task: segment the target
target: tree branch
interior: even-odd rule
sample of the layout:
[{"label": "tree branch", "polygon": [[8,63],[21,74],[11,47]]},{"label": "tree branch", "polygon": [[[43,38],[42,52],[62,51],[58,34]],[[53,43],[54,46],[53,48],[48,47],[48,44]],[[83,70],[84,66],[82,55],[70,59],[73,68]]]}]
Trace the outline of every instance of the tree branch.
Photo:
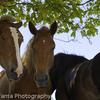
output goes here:
[{"label": "tree branch", "polygon": [[55,38],[54,39],[59,41],[68,43],[69,42],[73,42],[71,41],[75,42],[78,40],[72,39],[71,39],[67,41],[61,39]]},{"label": "tree branch", "polygon": [[95,1],[93,0],[89,0],[83,3],[79,4],[76,5],[82,6],[92,1]]},{"label": "tree branch", "polygon": [[88,40],[90,45],[92,45],[92,43],[91,39],[87,36],[86,35],[87,40]]}]

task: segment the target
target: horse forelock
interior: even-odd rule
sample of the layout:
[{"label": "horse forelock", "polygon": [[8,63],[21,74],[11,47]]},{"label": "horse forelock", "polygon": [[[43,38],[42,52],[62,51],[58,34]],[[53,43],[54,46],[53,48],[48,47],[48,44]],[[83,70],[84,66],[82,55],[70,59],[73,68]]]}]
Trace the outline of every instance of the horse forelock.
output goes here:
[{"label": "horse forelock", "polygon": [[39,29],[41,30],[49,30],[49,28],[45,26],[44,26]]},{"label": "horse forelock", "polygon": [[32,47],[31,46],[34,39],[32,36],[32,39],[28,42],[26,50],[22,57],[22,62],[24,66],[30,68],[26,65],[30,64],[31,66],[31,63],[30,63],[32,59],[31,57],[32,55]]},{"label": "horse forelock", "polygon": [[0,22],[4,21],[12,23],[16,21],[15,18],[9,15],[5,15],[0,17]]},{"label": "horse forelock", "polygon": [[46,33],[50,31],[48,27],[43,26],[43,27],[40,28],[39,31],[43,31],[41,32]]}]

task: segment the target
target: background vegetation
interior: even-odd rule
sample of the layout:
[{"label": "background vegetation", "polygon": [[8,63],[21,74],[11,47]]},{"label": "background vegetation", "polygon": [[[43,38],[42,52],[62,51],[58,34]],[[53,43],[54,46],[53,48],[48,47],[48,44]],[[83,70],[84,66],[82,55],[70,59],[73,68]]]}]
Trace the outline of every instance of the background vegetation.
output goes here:
[{"label": "background vegetation", "polygon": [[45,23],[50,24],[54,21],[56,20],[58,23],[59,28],[58,29],[58,33],[66,32],[66,33],[70,32],[71,36],[75,37],[76,36],[76,32],[80,32],[82,36],[86,36],[90,37],[91,36],[95,36],[98,32],[97,27],[100,26],[100,0],[0,0],[0,16],[9,14],[10,15],[15,16],[18,21],[23,20],[25,21],[24,24],[25,27],[28,21],[33,21],[34,24],[40,24],[38,23],[47,24]]}]

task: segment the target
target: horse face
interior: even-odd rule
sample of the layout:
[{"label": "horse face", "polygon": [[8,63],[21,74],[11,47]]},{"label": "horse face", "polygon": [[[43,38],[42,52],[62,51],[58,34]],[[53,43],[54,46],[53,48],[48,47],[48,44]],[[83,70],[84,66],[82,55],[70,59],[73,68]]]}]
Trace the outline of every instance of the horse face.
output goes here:
[{"label": "horse face", "polygon": [[[49,72],[53,65],[54,56],[54,52],[55,44],[53,40],[53,35],[55,32],[57,28],[57,25],[55,22],[56,25],[54,27],[51,25],[52,27],[51,26],[50,31],[47,27],[43,27],[39,30],[37,30],[33,25],[33,30],[31,29],[32,27],[32,23],[29,23],[29,27],[31,32],[34,34],[34,38],[32,47],[33,51],[33,61],[35,73],[34,74],[34,79],[37,85],[37,86],[42,87],[46,86],[47,82],[48,84],[49,78]],[[55,28],[56,28],[55,31],[51,28]]]},{"label": "horse face", "polygon": [[[11,78],[16,79],[17,77],[18,72],[17,74],[13,72],[15,72],[15,71],[18,67],[19,66],[21,65],[22,67],[21,63],[20,59],[21,60],[19,53],[19,48],[23,40],[23,38],[21,34],[18,30],[18,29],[21,25],[21,23],[9,23],[3,22],[0,28],[1,28],[0,33],[0,62],[2,66],[6,71],[8,76],[8,78],[13,79]],[[19,36],[20,34],[20,38]]]},{"label": "horse face", "polygon": [[37,40],[35,44],[34,42],[33,49],[34,58],[33,58],[35,70],[35,81],[39,83],[37,84],[44,84],[48,82],[49,78],[49,71],[51,68],[53,64],[54,57],[54,53],[53,53],[55,45],[52,39],[48,38],[49,39],[46,38],[42,38],[44,39],[39,39],[39,41]]}]

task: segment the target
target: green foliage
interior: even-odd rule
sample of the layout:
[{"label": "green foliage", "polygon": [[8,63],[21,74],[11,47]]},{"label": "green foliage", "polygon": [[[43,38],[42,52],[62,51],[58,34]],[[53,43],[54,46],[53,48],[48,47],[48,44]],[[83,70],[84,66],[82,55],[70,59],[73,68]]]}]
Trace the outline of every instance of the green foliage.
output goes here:
[{"label": "green foliage", "polygon": [[80,30],[82,36],[94,36],[96,35],[98,30],[97,29],[97,28],[95,27],[100,26],[100,0],[83,0],[85,2],[82,2],[82,0],[26,0],[4,0],[4,2],[0,2],[0,16],[9,14],[13,16],[16,16],[16,18],[18,21],[23,20],[25,20],[24,26],[26,26],[26,25],[29,21],[33,21],[33,22],[35,25],[40,23],[45,24],[50,24],[54,21],[56,20],[57,21],[59,26],[58,31],[58,33],[67,32],[68,34],[69,30],[72,37],[75,37],[78,30]]}]

